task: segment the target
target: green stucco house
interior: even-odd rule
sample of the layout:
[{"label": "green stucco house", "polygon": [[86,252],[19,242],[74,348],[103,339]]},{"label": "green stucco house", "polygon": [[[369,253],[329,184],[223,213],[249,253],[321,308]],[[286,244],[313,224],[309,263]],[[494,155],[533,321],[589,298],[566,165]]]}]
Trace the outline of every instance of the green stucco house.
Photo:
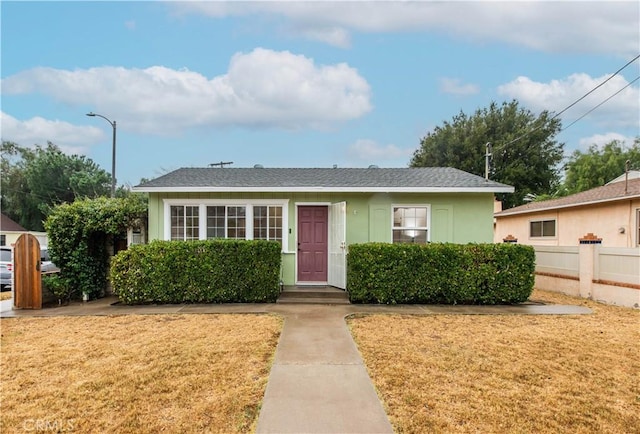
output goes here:
[{"label": "green stucco house", "polygon": [[257,166],[253,168],[182,168],[135,187],[134,191],[149,193],[149,221],[148,236],[150,240],[190,240],[219,238],[276,240],[282,244],[283,260],[282,280],[285,285],[329,285],[344,289],[346,285],[346,255],[349,244],[371,242],[410,243],[445,242],[460,243],[493,241],[493,218],[494,194],[513,192],[513,187],[451,168],[267,168]]}]

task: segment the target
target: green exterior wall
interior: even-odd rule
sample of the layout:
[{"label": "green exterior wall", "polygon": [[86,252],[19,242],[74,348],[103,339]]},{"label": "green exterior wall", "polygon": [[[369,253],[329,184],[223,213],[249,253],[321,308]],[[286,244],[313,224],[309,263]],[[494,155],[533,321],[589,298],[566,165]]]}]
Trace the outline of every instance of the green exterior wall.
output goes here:
[{"label": "green exterior wall", "polygon": [[164,206],[163,199],[223,199],[244,200],[289,199],[288,220],[288,228],[283,229],[288,238],[289,252],[283,252],[283,280],[286,285],[295,284],[295,270],[296,204],[313,203],[333,203],[345,201],[347,205],[346,218],[346,245],[371,241],[384,242],[391,242],[392,205],[430,205],[430,230],[431,242],[474,243],[493,243],[493,207],[494,199],[492,193],[435,193],[427,194],[405,193],[220,193],[149,193],[149,240],[164,239]]}]

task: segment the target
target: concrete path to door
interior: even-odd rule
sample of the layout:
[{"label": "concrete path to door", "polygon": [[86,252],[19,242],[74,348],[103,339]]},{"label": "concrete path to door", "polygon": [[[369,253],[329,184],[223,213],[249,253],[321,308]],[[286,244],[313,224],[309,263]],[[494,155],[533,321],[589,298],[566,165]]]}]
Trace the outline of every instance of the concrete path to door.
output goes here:
[{"label": "concrete path to door", "polygon": [[533,303],[511,306],[360,305],[256,304],[193,304],[130,306],[113,304],[118,299],[110,297],[94,301],[38,310],[12,310],[11,299],[0,304],[0,317],[116,315],[147,314],[275,313],[283,316],[285,320],[270,374],[257,425],[257,433],[391,433],[392,428],[345,322],[345,316],[356,313],[374,313],[420,315],[458,314],[475,315],[570,315],[591,314],[591,310],[583,306],[561,305],[546,305]]},{"label": "concrete path to door", "polygon": [[393,430],[369,377],[358,350],[346,325],[344,310],[337,306],[301,305],[288,311],[271,371],[257,426],[256,433],[392,433]]}]

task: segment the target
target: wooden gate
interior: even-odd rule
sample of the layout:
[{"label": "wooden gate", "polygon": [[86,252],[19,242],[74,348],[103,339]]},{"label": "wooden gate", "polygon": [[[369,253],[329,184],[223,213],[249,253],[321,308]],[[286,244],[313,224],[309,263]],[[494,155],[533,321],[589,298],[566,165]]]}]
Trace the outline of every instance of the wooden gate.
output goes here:
[{"label": "wooden gate", "polygon": [[22,234],[15,243],[13,264],[14,274],[13,284],[14,292],[14,307],[18,309],[42,309],[41,264],[41,258],[40,245],[36,237],[30,234]]}]

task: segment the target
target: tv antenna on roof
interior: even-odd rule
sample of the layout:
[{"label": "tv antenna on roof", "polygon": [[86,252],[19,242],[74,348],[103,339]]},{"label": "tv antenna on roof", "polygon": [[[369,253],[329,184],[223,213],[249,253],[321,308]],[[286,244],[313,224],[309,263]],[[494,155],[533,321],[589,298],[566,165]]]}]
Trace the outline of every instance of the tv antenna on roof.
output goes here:
[{"label": "tv antenna on roof", "polygon": [[234,163],[232,162],[224,162],[222,161],[218,163],[213,163],[209,164],[209,167],[218,167],[223,168],[227,165],[230,165]]}]

